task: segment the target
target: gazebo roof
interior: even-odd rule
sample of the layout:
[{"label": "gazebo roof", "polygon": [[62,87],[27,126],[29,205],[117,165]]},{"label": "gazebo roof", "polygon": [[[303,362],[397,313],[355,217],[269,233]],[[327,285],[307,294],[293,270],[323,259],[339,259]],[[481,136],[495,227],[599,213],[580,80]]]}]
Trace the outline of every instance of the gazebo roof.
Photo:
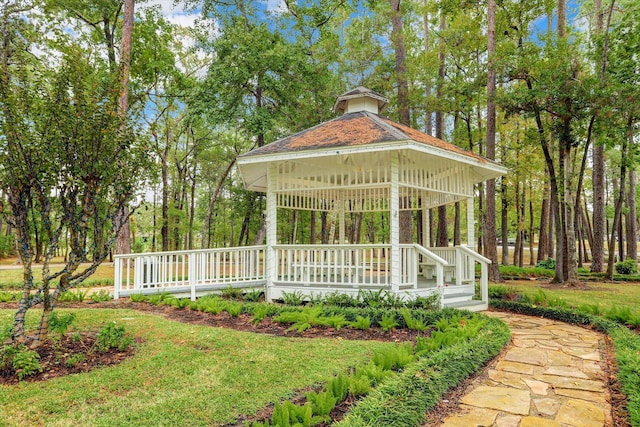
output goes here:
[{"label": "gazebo roof", "polygon": [[[247,189],[266,192],[268,167],[276,164],[280,169],[278,180],[289,183],[277,187],[279,192],[295,193],[303,188],[353,188],[353,181],[368,187],[377,186],[381,188],[388,185],[388,173],[391,153],[396,153],[405,182],[399,182],[406,188],[420,189],[433,192],[455,194],[459,197],[466,197],[472,193],[473,184],[501,176],[508,171],[505,167],[462,148],[412,128],[379,116],[378,112],[387,102],[386,98],[364,87],[359,87],[338,97],[334,108],[345,113],[341,116],[253,150],[238,157],[238,166]],[[378,175],[365,179],[346,177],[355,174],[363,174],[368,170]]]},{"label": "gazebo roof", "polygon": [[367,111],[348,113],[329,121],[307,129],[241,155],[242,158],[280,153],[292,153],[307,150],[313,150],[332,149],[342,147],[352,147],[383,143],[412,141],[421,144],[467,157],[477,162],[488,163],[488,160],[474,153],[425,133],[382,117]]}]

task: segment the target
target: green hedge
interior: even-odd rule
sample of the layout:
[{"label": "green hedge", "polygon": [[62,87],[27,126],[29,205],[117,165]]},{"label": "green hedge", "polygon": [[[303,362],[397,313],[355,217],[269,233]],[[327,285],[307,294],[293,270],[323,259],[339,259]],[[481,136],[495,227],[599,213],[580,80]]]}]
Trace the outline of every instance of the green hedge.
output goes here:
[{"label": "green hedge", "polygon": [[427,412],[434,408],[444,394],[475,372],[500,352],[510,339],[510,331],[505,323],[495,318],[488,318],[485,327],[477,336],[467,341],[450,346],[422,358],[408,367],[403,373],[384,382],[356,405],[342,421],[335,425],[343,427],[380,426],[419,426],[424,424]]},{"label": "green hedge", "polygon": [[532,305],[514,301],[498,300],[490,300],[490,306],[496,309],[534,316],[539,316],[579,325],[590,325],[600,331],[609,335],[613,342],[618,371],[618,378],[622,386],[622,390],[627,396],[627,406],[630,424],[635,427],[640,427],[640,335],[612,320],[563,308]]}]

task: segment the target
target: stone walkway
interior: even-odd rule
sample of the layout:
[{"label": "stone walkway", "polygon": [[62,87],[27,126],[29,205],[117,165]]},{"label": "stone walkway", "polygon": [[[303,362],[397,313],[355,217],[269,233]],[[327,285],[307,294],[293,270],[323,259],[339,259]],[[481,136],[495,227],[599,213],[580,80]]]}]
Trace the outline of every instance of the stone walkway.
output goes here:
[{"label": "stone walkway", "polygon": [[506,427],[593,427],[612,426],[609,390],[606,384],[606,375],[601,366],[601,349],[605,345],[602,335],[583,328],[551,320],[499,312],[484,312],[489,315],[502,318],[512,330],[512,342],[505,353],[490,364],[487,378],[478,378],[469,385],[460,401],[458,411],[444,420],[440,427],[462,427],[483,426]]}]

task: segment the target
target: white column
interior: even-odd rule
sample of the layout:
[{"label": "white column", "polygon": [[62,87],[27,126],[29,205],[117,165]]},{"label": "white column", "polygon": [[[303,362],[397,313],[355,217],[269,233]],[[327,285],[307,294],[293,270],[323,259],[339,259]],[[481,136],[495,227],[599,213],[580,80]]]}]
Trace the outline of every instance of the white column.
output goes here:
[{"label": "white column", "polygon": [[475,250],[475,220],[474,197],[467,198],[467,245],[469,249]]},{"label": "white column", "polygon": [[391,177],[390,198],[389,202],[390,208],[390,232],[391,254],[391,285],[392,291],[398,292],[401,279],[401,256],[399,244],[400,231],[399,212],[399,165],[398,154],[395,150],[391,155]]},{"label": "white column", "polygon": [[422,223],[423,225],[422,230],[421,243],[423,247],[428,248],[429,246],[430,224],[430,213],[426,203],[426,199],[427,195],[426,192],[423,192],[422,201]]},{"label": "white column", "polygon": [[268,168],[267,177],[266,212],[266,230],[265,273],[266,281],[265,300],[271,302],[271,289],[275,280],[277,279],[277,262],[276,251],[274,247],[277,243],[277,200],[275,192],[277,176],[277,166],[271,163]]}]

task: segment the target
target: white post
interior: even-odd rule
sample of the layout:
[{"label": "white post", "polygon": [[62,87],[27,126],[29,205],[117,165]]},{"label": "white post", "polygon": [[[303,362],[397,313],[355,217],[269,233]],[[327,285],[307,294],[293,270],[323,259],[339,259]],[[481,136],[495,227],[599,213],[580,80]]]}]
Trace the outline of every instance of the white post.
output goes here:
[{"label": "white post", "polygon": [[467,199],[467,247],[472,250],[475,250],[475,218],[474,199],[475,198],[471,197]]},{"label": "white post", "polygon": [[121,258],[116,257],[114,261],[115,262],[114,287],[114,292],[113,296],[115,300],[119,299],[119,293],[122,287],[122,262]]},{"label": "white post", "polygon": [[389,202],[390,208],[390,232],[391,254],[391,285],[392,291],[398,292],[401,280],[401,256],[399,242],[399,206],[399,166],[398,151],[391,152],[391,177],[390,198]]},{"label": "white post", "polygon": [[269,165],[267,177],[266,212],[266,242],[265,261],[266,277],[265,300],[271,302],[271,289],[275,280],[277,279],[277,262],[276,251],[274,247],[277,243],[277,199],[275,194],[277,174],[277,166],[273,163]]},{"label": "white post", "polygon": [[188,277],[190,288],[190,297],[191,301],[196,301],[196,284],[198,280],[197,273],[197,264],[198,262],[196,253],[193,252],[189,254],[188,263]]}]

